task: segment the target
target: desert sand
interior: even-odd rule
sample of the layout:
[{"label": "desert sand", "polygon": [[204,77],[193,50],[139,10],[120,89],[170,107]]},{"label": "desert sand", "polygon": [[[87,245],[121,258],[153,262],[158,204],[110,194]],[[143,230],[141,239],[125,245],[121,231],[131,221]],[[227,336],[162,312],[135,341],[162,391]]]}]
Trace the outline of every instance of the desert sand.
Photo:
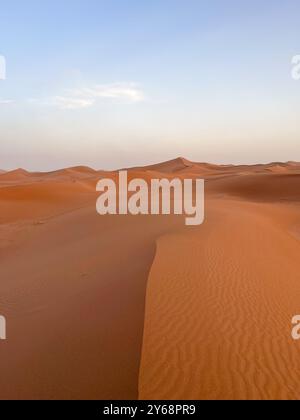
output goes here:
[{"label": "desert sand", "polygon": [[300,165],[294,162],[247,166],[222,166],[193,162],[180,158],[165,163],[130,169],[131,177],[200,177],[206,179],[206,219],[203,225],[196,227],[185,227],[181,216],[99,216],[96,212],[96,183],[102,177],[117,175],[84,167],[71,168],[48,173],[32,173],[22,169],[0,173],[0,314],[7,318],[7,341],[0,341],[0,399],[288,399],[300,399],[300,344],[291,339],[291,318],[300,312],[299,274],[300,270]]}]

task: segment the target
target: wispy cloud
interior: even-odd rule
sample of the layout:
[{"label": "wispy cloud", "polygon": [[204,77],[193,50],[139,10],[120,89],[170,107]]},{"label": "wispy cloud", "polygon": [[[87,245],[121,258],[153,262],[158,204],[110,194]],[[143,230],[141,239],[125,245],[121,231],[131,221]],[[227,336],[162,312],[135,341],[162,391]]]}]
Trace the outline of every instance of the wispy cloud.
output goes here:
[{"label": "wispy cloud", "polygon": [[54,105],[62,109],[79,109],[91,107],[96,102],[92,99],[84,99],[73,97],[55,96],[50,102],[50,104]]},{"label": "wispy cloud", "polygon": [[145,98],[144,93],[136,83],[112,83],[114,84],[101,85],[97,85],[90,87],[86,87],[78,89],[67,90],[64,95],[51,98],[50,103],[62,109],[80,109],[92,107],[94,105],[100,100],[110,100],[125,103],[135,103],[142,102]]},{"label": "wispy cloud", "polygon": [[3,99],[0,98],[0,105],[6,105],[13,104],[14,102],[13,100],[9,100]]}]

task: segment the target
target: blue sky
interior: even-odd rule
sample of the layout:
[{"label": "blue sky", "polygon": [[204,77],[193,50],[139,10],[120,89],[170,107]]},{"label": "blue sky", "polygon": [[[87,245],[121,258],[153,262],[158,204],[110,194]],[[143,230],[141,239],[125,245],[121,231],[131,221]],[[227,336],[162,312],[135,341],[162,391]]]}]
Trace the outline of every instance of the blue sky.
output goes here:
[{"label": "blue sky", "polygon": [[106,169],[160,161],[182,155],[192,160],[222,163],[246,163],[282,160],[300,160],[300,83],[291,79],[291,60],[293,55],[300,54],[300,0],[268,0],[264,2],[256,0],[155,0],[147,1],[125,0],[11,1],[0,6],[0,52],[7,60],[7,79],[0,82],[0,168],[24,167],[28,169],[45,170],[80,164]]}]

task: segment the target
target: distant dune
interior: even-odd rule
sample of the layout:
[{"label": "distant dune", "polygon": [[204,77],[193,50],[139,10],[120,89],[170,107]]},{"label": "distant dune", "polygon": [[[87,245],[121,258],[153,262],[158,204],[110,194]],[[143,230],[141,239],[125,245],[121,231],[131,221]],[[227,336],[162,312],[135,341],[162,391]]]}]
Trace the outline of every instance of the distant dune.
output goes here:
[{"label": "distant dune", "polygon": [[192,163],[185,159],[180,157],[180,158],[157,164],[151,165],[144,167],[134,168],[135,170],[152,171],[171,173],[177,172],[192,166]]},{"label": "distant dune", "polygon": [[1,182],[10,181],[15,182],[19,182],[17,181],[22,180],[30,175],[29,172],[26,171],[22,169],[19,169],[15,170],[7,172],[1,171],[0,175],[1,177]]},{"label": "distant dune", "polygon": [[0,344],[0,399],[221,399],[298,399],[300,394],[299,373],[300,346],[291,339],[291,318],[300,312],[299,274],[300,270],[300,164],[294,162],[247,166],[219,165],[191,162],[182,157],[167,162],[129,170],[129,178],[142,177],[149,181],[153,176],[173,178],[204,177],[206,181],[206,219],[204,225],[194,228],[185,227],[181,216],[101,217],[96,214],[96,183],[102,177],[117,177],[116,172],[96,171],[87,167],[74,167],[46,173],[28,172],[22,169],[9,172],[0,171],[0,314],[6,316],[8,325],[8,340]]}]

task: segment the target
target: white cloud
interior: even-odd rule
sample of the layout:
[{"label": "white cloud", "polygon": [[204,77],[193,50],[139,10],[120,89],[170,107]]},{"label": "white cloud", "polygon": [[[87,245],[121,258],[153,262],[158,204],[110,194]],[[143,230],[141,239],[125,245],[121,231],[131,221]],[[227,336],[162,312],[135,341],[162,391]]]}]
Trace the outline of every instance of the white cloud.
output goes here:
[{"label": "white cloud", "polygon": [[91,107],[99,100],[109,100],[128,103],[136,103],[141,102],[145,99],[143,91],[134,83],[112,83],[114,84],[100,85],[95,85],[95,86],[69,90],[65,92],[65,95],[61,96],[57,96],[51,99],[50,103],[62,109],[79,109]]},{"label": "white cloud", "polygon": [[7,105],[12,104],[15,102],[12,100],[8,100],[0,99],[0,105]]},{"label": "white cloud", "polygon": [[74,97],[69,97],[55,96],[51,102],[51,104],[52,104],[62,109],[79,109],[91,107],[95,102],[95,100],[91,99],[82,99]]}]

